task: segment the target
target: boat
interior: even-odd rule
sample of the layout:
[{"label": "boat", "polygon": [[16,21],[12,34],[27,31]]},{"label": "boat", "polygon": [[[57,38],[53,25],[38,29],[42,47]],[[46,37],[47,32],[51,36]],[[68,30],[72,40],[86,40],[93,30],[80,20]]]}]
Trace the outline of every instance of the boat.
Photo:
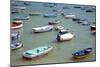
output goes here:
[{"label": "boat", "polygon": [[68,14],[64,15],[64,18],[68,19],[72,19],[76,17],[76,15],[72,14]]},{"label": "boat", "polygon": [[30,16],[17,16],[12,19],[14,20],[29,20]]},{"label": "boat", "polygon": [[13,32],[15,33],[11,33],[11,40],[15,40],[20,38],[20,36],[19,32]]},{"label": "boat", "polygon": [[81,59],[86,57],[90,55],[89,54],[92,52],[92,48],[85,48],[85,49],[78,51],[74,53],[72,53],[74,59]]},{"label": "boat", "polygon": [[14,50],[22,47],[24,45],[22,43],[18,42],[16,43],[11,44],[11,50]]},{"label": "boat", "polygon": [[39,12],[33,12],[28,14],[31,16],[41,15],[41,13]]},{"label": "boat", "polygon": [[81,6],[74,6],[74,8],[81,8]]},{"label": "boat", "polygon": [[78,18],[74,18],[71,20],[76,21],[80,21],[80,19]]},{"label": "boat", "polygon": [[91,25],[90,28],[92,33],[95,34],[96,32],[96,26],[95,25]]},{"label": "boat", "polygon": [[60,25],[56,25],[58,26],[54,26],[55,30],[60,30],[64,29],[64,27]]},{"label": "boat", "polygon": [[93,10],[89,9],[87,10],[85,11],[87,12],[93,12]]},{"label": "boat", "polygon": [[23,21],[13,21],[11,24],[11,29],[19,29],[23,27]]},{"label": "boat", "polygon": [[54,21],[50,21],[49,20],[48,25],[56,25],[62,22],[60,20],[56,20]]},{"label": "boat", "polygon": [[36,57],[40,57],[44,55],[49,53],[53,48],[53,46],[42,46],[40,47],[34,48],[30,50],[23,52],[22,56],[24,57],[22,58],[29,59],[34,59],[35,58],[36,60]]},{"label": "boat", "polygon": [[49,13],[42,15],[45,17],[49,17],[47,18],[52,17],[57,17],[57,14],[55,13]]},{"label": "boat", "polygon": [[75,35],[76,34],[69,32],[65,32],[67,33],[61,33],[57,35],[57,38],[56,38],[58,42],[61,41],[67,41],[72,39]]},{"label": "boat", "polygon": [[59,34],[64,34],[69,32],[69,30],[67,29],[61,29],[59,32]]},{"label": "boat", "polygon": [[23,6],[16,6],[12,8],[14,9],[25,10],[27,8]]},{"label": "boat", "polygon": [[50,31],[51,29],[52,31],[53,27],[52,25],[48,25],[44,26],[35,28],[32,28],[33,32],[37,33]]}]

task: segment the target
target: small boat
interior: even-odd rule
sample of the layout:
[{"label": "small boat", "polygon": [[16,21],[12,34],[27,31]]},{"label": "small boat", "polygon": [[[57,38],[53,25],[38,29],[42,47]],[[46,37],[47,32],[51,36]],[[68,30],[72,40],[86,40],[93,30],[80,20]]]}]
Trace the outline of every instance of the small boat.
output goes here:
[{"label": "small boat", "polygon": [[95,25],[91,25],[90,28],[92,33],[95,34],[96,32],[96,26]]},{"label": "small boat", "polygon": [[74,18],[71,20],[76,21],[80,21],[80,19],[78,18]]},{"label": "small boat", "polygon": [[48,25],[56,25],[62,22],[60,20],[56,20],[54,21],[50,21],[49,20]]},{"label": "small boat", "polygon": [[85,11],[87,12],[92,12],[94,11],[89,9],[87,10]]},{"label": "small boat", "polygon": [[28,14],[31,16],[41,15],[41,13],[39,12],[33,12]]},{"label": "small boat", "polygon": [[85,49],[78,51],[74,53],[72,53],[74,59],[81,59],[86,57],[92,52],[92,48],[85,48]]},{"label": "small boat", "polygon": [[71,9],[69,7],[63,6],[65,7],[61,7],[64,9]]},{"label": "small boat", "polygon": [[15,21],[11,23],[11,29],[18,29],[23,27],[23,21]]},{"label": "small boat", "polygon": [[68,14],[64,15],[64,18],[68,19],[72,19],[76,17],[76,15],[71,14]]},{"label": "small boat", "polygon": [[55,26],[54,25],[55,30],[60,30],[64,29],[64,27],[59,25]]},{"label": "small boat", "polygon": [[17,7],[13,7],[13,9],[25,10],[27,8],[23,6],[15,6]]},{"label": "small boat", "polygon": [[11,44],[11,50],[14,50],[22,47],[24,45],[22,43],[16,42],[18,43]]},{"label": "small boat", "polygon": [[43,47],[39,47],[26,51],[22,54],[23,58],[28,59],[33,59],[37,57],[40,57],[44,55],[49,53],[53,48],[53,46],[41,46]]},{"label": "small boat", "polygon": [[50,31],[51,29],[52,31],[53,27],[52,25],[48,25],[44,26],[35,28],[32,28],[33,32],[37,33]]},{"label": "small boat", "polygon": [[20,36],[19,32],[14,33],[16,32],[12,33],[11,34],[11,40],[15,40],[20,38]]},{"label": "small boat", "polygon": [[59,31],[59,34],[63,34],[68,33],[69,30],[67,29],[63,29]]},{"label": "small boat", "polygon": [[66,32],[67,33],[62,33],[58,34],[56,40],[57,38],[58,43],[60,41],[66,41],[70,40],[75,36],[74,33]]},{"label": "small boat", "polygon": [[49,17],[47,18],[52,17],[57,17],[57,14],[55,13],[49,13],[42,15],[45,17]]},{"label": "small boat", "polygon": [[74,8],[81,8],[81,6],[74,6]]},{"label": "small boat", "polygon": [[30,16],[17,16],[12,19],[14,20],[29,20]]}]

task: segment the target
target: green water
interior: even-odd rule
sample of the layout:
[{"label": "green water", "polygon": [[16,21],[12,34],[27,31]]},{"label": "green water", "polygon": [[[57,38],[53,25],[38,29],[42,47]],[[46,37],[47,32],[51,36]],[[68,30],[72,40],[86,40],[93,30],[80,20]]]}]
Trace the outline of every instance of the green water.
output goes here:
[{"label": "green water", "polygon": [[[20,31],[21,37],[19,40],[20,41],[23,43],[23,47],[14,51],[11,51],[11,65],[23,65],[38,64],[55,63],[61,63],[65,62],[65,63],[69,62],[84,61],[94,61],[95,59],[95,36],[91,34],[90,30],[90,26],[84,26],[81,24],[75,23],[77,22],[70,20],[72,19],[64,19],[60,14],[60,12],[57,12],[58,16],[55,18],[44,18],[43,15],[35,16],[31,16],[29,20],[24,20],[24,27],[22,29],[16,30],[12,30],[12,32],[16,31]],[[62,22],[62,24],[66,30],[67,28],[71,31],[75,32],[75,36],[72,40],[68,41],[60,42],[55,42],[56,38],[57,35],[59,31],[53,30],[48,32],[42,33],[33,33],[32,28],[35,27],[43,26],[48,24],[48,21],[55,20],[57,19],[60,19]],[[41,46],[45,46],[46,45],[50,45],[54,46],[53,50],[47,55],[45,55],[45,56],[35,60],[24,60],[22,57],[22,53],[28,50]],[[80,18],[87,19],[90,21],[90,24],[94,24],[92,23],[97,21],[95,21],[95,12],[87,13],[86,14],[85,10],[80,10],[80,8],[74,8],[72,7],[76,5],[64,5],[70,7],[70,9],[64,9],[64,12],[68,13],[72,13],[76,15]],[[10,18],[13,18],[13,16],[21,15],[25,15],[29,13],[29,12],[36,11],[43,13],[47,13],[48,12],[52,13],[52,11],[51,10],[55,8],[45,7],[40,3],[32,3],[32,5],[26,6],[25,6],[27,9],[20,12],[21,13],[11,15],[12,17]],[[93,48],[93,50],[92,55],[91,55],[88,57],[84,59],[78,60],[72,60],[72,53],[78,50],[80,50],[86,48],[89,47]],[[61,4],[56,7],[56,9],[60,10],[58,9],[60,9],[62,5]],[[22,1],[21,4],[23,3]],[[12,19],[11,21],[13,21]]]}]

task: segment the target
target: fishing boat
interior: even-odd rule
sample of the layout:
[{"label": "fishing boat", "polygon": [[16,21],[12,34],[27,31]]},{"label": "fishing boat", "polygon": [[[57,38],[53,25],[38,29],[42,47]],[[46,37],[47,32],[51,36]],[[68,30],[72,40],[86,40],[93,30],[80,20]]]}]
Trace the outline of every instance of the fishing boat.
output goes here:
[{"label": "fishing boat", "polygon": [[52,31],[53,27],[52,25],[48,25],[44,26],[35,28],[32,28],[33,32],[37,33],[50,31],[51,29]]},{"label": "fishing boat", "polygon": [[56,20],[54,21],[50,21],[49,20],[48,25],[56,25],[62,22],[60,20]]},{"label": "fishing boat", "polygon": [[93,12],[93,10],[89,9],[87,10],[85,11],[87,12]]},{"label": "fishing boat", "polygon": [[11,23],[11,29],[19,29],[23,27],[23,21],[15,21]]},{"label": "fishing boat", "polygon": [[90,28],[92,33],[95,34],[96,32],[96,26],[95,25],[91,25]]},{"label": "fishing boat", "polygon": [[67,29],[61,29],[59,32],[59,34],[64,34],[69,32],[69,30]]},{"label": "fishing boat", "polygon": [[81,6],[74,6],[74,8],[81,8]]},{"label": "fishing boat", "polygon": [[57,14],[55,13],[49,13],[42,15],[45,17],[49,17],[47,18],[52,17],[57,17]]},{"label": "fishing boat", "polygon": [[64,18],[68,19],[72,19],[76,17],[76,15],[72,14],[68,14],[64,15]]},{"label": "fishing boat", "polygon": [[74,53],[72,53],[74,59],[81,59],[86,57],[92,52],[92,48],[85,48],[85,49],[78,51]]},{"label": "fishing boat", "polygon": [[62,33],[58,34],[56,40],[57,38],[58,43],[60,41],[67,41],[72,39],[73,37],[74,39],[75,34],[70,32],[65,32],[67,33]]},{"label": "fishing boat", "polygon": [[86,20],[82,20],[82,25],[89,25],[89,22]]},{"label": "fishing boat", "polygon": [[17,16],[12,19],[14,20],[29,20],[30,16]]},{"label": "fishing boat", "polygon": [[39,12],[33,12],[28,14],[31,16],[41,15],[41,13]]},{"label": "fishing boat", "polygon": [[24,44],[18,42],[16,43],[11,44],[11,50],[14,50],[22,47],[23,45]]},{"label": "fishing boat", "polygon": [[15,33],[11,33],[11,40],[15,40],[20,38],[20,36],[19,32],[13,32]]},{"label": "fishing boat", "polygon": [[40,46],[42,47],[38,47],[27,51],[23,52],[22,56],[24,57],[22,58],[28,59],[32,59],[38,57],[40,57],[44,55],[49,53],[53,48],[53,46]]}]

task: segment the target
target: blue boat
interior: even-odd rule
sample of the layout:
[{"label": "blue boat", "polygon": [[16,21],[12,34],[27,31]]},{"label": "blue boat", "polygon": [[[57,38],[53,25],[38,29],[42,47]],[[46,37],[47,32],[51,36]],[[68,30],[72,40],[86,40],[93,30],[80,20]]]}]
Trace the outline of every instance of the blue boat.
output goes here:
[{"label": "blue boat", "polygon": [[92,52],[92,48],[85,48],[85,49],[78,51],[74,53],[72,53],[74,59],[81,59],[86,57]]},{"label": "blue boat", "polygon": [[55,13],[48,13],[43,15],[45,17],[57,17],[57,14]]}]

